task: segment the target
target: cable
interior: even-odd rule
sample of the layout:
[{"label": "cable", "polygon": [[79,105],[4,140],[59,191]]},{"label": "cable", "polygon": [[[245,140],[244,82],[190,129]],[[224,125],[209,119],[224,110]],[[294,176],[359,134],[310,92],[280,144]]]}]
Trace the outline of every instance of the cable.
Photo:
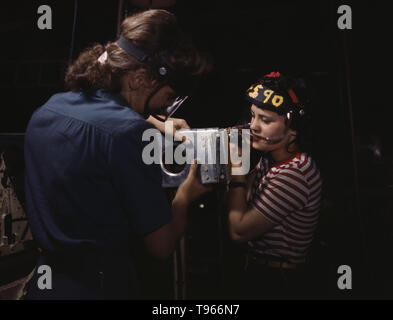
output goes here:
[{"label": "cable", "polygon": [[119,0],[118,9],[117,29],[117,38],[121,37],[120,36],[121,30],[121,23],[124,18],[125,18],[124,13],[124,0]]},{"label": "cable", "polygon": [[78,0],[74,0],[74,15],[72,31],[71,44],[70,49],[69,60],[69,64],[73,63],[72,62],[72,58],[74,49],[75,37],[75,32],[77,16],[78,6]]}]

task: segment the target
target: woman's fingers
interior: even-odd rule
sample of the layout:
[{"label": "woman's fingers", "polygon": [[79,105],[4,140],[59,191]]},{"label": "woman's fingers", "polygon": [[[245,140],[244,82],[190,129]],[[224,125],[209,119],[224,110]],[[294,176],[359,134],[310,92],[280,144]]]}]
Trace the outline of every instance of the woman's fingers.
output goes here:
[{"label": "woman's fingers", "polygon": [[168,120],[174,121],[173,122],[175,130],[180,129],[190,129],[190,127],[185,119],[175,118],[169,118]]},{"label": "woman's fingers", "polygon": [[196,177],[198,172],[197,170],[199,166],[197,161],[198,160],[194,159],[192,164],[190,166],[190,171],[189,175],[192,176]]}]

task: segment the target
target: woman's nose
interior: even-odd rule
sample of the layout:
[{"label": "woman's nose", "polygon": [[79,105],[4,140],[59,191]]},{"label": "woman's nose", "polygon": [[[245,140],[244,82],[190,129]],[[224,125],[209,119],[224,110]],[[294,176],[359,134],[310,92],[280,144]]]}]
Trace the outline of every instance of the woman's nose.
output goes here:
[{"label": "woman's nose", "polygon": [[258,132],[259,131],[259,127],[256,122],[256,120],[254,117],[252,120],[251,118],[250,126],[250,130]]}]

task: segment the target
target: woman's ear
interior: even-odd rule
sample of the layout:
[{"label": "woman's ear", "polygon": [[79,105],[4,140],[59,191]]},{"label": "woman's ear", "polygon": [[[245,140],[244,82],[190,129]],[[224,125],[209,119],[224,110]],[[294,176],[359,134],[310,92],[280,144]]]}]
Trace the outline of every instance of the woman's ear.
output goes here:
[{"label": "woman's ear", "polygon": [[289,128],[289,135],[293,136],[294,137],[298,136],[297,135],[297,131],[293,129]]}]

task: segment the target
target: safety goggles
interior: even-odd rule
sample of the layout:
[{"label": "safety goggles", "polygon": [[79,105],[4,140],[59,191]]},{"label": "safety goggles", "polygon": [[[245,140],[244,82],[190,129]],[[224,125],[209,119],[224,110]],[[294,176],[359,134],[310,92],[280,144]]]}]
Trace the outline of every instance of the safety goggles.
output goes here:
[{"label": "safety goggles", "polygon": [[[175,100],[172,105],[162,108],[160,113],[153,115],[156,119],[164,122],[168,120],[180,107],[188,98],[190,96],[178,96]],[[163,116],[164,117],[159,117],[159,116]]]}]

